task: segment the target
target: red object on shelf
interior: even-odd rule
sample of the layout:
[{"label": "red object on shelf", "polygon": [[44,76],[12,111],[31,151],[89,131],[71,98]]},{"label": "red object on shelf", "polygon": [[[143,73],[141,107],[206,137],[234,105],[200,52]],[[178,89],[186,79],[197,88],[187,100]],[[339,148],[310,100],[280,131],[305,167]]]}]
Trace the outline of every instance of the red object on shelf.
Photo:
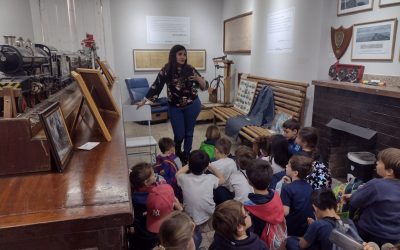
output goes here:
[{"label": "red object on shelf", "polygon": [[81,45],[83,45],[88,48],[94,48],[95,46],[95,42],[93,34],[86,33],[86,39],[83,39],[81,43]]},{"label": "red object on shelf", "polygon": [[329,76],[334,80],[342,81],[355,82],[360,82],[362,79],[364,71],[365,66],[361,65],[345,64],[341,64],[338,62],[330,66],[329,72]]}]

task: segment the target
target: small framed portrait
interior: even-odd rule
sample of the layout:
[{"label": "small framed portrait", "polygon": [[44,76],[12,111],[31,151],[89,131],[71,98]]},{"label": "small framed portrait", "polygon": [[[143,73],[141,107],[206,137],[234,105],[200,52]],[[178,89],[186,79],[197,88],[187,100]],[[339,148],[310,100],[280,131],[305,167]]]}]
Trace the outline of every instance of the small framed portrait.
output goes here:
[{"label": "small framed portrait", "polygon": [[338,16],[353,13],[364,11],[372,10],[373,6],[373,0],[338,0],[338,5],[337,14]]},{"label": "small framed portrait", "polygon": [[380,0],[379,5],[381,7],[386,7],[388,6],[400,4],[400,0]]},{"label": "small framed portrait", "polygon": [[394,47],[394,43],[396,35],[397,25],[397,19],[387,19],[389,20],[384,20],[365,23],[357,24],[353,25],[353,34],[352,53],[351,60],[384,60],[389,61],[393,60]]},{"label": "small framed portrait", "polygon": [[50,147],[52,156],[56,167],[59,172],[62,172],[68,163],[73,151],[73,146],[72,142],[62,111],[58,102],[56,102],[40,113],[39,114],[40,119],[42,123],[46,136],[49,142]]}]

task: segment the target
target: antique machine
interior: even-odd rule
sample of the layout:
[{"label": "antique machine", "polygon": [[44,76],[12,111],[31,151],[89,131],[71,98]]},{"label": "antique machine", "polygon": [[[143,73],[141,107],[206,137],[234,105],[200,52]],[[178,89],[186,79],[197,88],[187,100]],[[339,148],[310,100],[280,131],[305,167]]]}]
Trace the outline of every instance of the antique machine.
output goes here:
[{"label": "antique machine", "polygon": [[[25,42],[21,37],[15,40],[15,36],[4,36],[5,40],[5,44],[0,46],[0,70],[3,74],[0,78],[0,98],[5,96],[2,90],[6,87],[11,87],[13,90],[13,98],[16,98],[16,112],[21,113],[25,112],[27,107],[33,107],[39,102],[64,87],[72,81],[70,74],[71,71],[79,67],[86,68],[91,67],[91,60],[90,55],[81,52],[71,53],[61,52],[51,46],[40,44],[33,44],[28,38]],[[13,114],[7,116],[15,117],[16,113],[10,112]],[[0,106],[5,102],[2,99]],[[2,116],[6,116],[4,111]],[[5,109],[2,105],[1,110]]]}]

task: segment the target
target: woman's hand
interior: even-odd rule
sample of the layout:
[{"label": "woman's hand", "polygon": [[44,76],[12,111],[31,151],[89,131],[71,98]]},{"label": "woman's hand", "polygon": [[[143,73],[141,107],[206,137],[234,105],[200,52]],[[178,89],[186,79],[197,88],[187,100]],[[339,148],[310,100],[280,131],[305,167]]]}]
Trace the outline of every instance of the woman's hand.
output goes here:
[{"label": "woman's hand", "polygon": [[140,102],[136,103],[137,107],[137,109],[138,109],[145,105],[146,101],[145,99],[141,100]]},{"label": "woman's hand", "polygon": [[189,77],[190,82],[191,81],[197,81],[195,82],[199,83],[201,91],[202,90],[206,90],[206,82],[203,77],[200,76],[196,74],[195,74]]}]

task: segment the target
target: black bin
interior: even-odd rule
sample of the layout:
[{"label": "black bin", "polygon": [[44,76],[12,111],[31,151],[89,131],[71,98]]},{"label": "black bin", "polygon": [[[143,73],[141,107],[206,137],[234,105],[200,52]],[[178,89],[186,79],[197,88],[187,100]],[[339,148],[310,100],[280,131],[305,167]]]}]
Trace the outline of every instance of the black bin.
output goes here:
[{"label": "black bin", "polygon": [[348,173],[363,181],[364,182],[366,182],[372,179],[376,163],[376,159],[375,155],[369,152],[348,152],[347,156],[349,160],[349,166]]}]

